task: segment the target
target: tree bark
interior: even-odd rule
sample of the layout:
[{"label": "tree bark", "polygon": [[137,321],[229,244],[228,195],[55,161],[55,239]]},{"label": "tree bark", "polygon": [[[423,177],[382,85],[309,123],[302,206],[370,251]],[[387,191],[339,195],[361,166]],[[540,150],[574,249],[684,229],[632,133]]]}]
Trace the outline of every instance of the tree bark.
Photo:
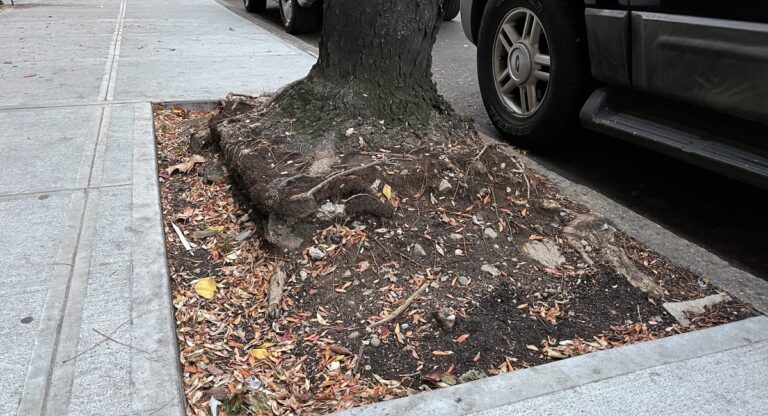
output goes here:
[{"label": "tree bark", "polygon": [[426,124],[432,111],[451,112],[450,107],[437,92],[431,73],[432,58],[431,54],[441,18],[441,0],[325,0],[319,59],[305,79],[289,87],[276,102],[280,107],[279,116],[301,116],[304,120],[321,129],[329,127],[325,121],[373,118],[389,122],[415,125]]}]

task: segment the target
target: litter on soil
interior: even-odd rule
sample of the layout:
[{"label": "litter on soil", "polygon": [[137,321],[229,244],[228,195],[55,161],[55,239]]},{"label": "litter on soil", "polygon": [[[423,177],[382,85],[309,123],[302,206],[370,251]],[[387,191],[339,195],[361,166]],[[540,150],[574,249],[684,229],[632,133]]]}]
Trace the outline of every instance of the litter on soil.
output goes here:
[{"label": "litter on soil", "polygon": [[[342,200],[318,201],[317,212],[301,228],[292,242],[296,249],[278,249],[264,239],[269,222],[238,185],[209,132],[210,123],[255,111],[266,101],[261,97],[204,111],[155,106],[155,120],[163,213],[178,338],[189,415],[208,415],[213,402],[219,414],[322,414],[452,385],[604,349],[672,335],[745,318],[754,312],[734,298],[707,308],[703,314],[687,315],[688,325],[679,324],[661,305],[721,293],[713,284],[655,254],[601,218],[561,196],[547,180],[504,151],[503,145],[485,145],[473,139],[432,145],[428,141],[387,148],[368,148],[363,154],[372,162],[385,159],[394,162],[354,171],[355,182],[366,184],[365,196],[390,209],[390,215],[349,215]],[[278,153],[260,168],[281,171],[291,160]],[[366,142],[365,133],[343,125],[344,130]]]}]

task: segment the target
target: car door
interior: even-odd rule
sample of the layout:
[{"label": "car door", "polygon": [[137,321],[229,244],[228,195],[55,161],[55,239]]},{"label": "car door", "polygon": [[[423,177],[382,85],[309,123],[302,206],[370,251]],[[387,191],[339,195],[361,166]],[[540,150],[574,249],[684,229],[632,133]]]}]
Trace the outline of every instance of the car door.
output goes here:
[{"label": "car door", "polygon": [[631,55],[631,83],[633,87],[655,94],[672,98],[768,124],[768,38],[768,0],[742,0],[726,4],[722,1],[700,0],[629,0],[631,15],[630,29]]}]

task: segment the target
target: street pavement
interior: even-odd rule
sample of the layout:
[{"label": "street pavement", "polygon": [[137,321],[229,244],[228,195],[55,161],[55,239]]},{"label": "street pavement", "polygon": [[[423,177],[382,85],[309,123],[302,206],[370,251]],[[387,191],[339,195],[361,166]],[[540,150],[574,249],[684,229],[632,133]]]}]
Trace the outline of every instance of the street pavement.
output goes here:
[{"label": "street pavement", "polygon": [[[768,279],[768,219],[764,209],[768,204],[768,191],[755,188],[629,143],[585,130],[577,130],[568,141],[573,144],[559,153],[545,154],[528,154],[537,163],[573,182],[585,186],[658,223],[672,232],[708,249],[729,263],[764,279]],[[491,123],[484,109],[477,82],[476,65],[476,48],[466,38],[461,28],[460,16],[452,21],[443,23],[433,50],[433,74],[439,90],[458,112],[475,119],[478,130],[496,139],[502,139]],[[308,34],[295,37],[285,34],[280,25],[280,15],[275,5],[261,15],[248,14],[244,11],[241,0],[218,0],[235,12],[311,51],[316,49],[320,34]]]},{"label": "street pavement", "polygon": [[[232,13],[213,0],[64,0],[53,2],[24,0],[24,6],[0,10],[0,252],[0,270],[4,271],[0,293],[0,415],[182,415],[184,410],[158,194],[153,131],[150,102],[216,100],[231,92],[254,94],[275,89],[306,74],[315,59],[289,37]],[[763,392],[768,368],[767,318],[759,317],[716,328],[582,357],[361,410],[353,414],[387,414],[377,409],[394,409],[403,414],[506,414],[540,406],[563,415],[569,408],[593,415],[639,398],[669,403],[683,391],[679,409],[722,414],[738,409],[757,414],[768,406]],[[732,281],[744,277],[727,266],[713,261]],[[666,243],[678,241],[662,232]],[[435,71],[439,81],[448,76]]]},{"label": "street pavement", "polygon": [[158,194],[151,101],[216,100],[233,91],[252,94],[273,90],[306,74],[315,59],[209,0],[63,0],[52,2],[23,0],[19,6],[0,11],[0,235],[0,268],[3,272],[0,300],[0,415],[182,415],[184,410]]}]

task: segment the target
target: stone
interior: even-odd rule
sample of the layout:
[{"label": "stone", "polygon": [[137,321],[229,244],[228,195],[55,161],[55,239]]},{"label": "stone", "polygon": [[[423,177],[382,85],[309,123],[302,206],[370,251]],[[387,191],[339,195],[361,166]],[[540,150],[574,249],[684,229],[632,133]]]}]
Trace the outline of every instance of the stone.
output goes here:
[{"label": "stone", "polygon": [[422,256],[422,257],[427,255],[427,254],[422,246],[417,243],[415,243],[412,248],[412,250],[415,255]]},{"label": "stone", "polygon": [[309,248],[308,253],[309,257],[314,260],[319,260],[323,259],[326,255],[326,251],[321,248],[314,246],[313,246]]},{"label": "stone", "polygon": [[344,278],[348,278],[352,276],[352,274],[351,270],[347,269],[348,270],[345,270],[342,276]]},{"label": "stone", "polygon": [[373,335],[370,340],[370,344],[371,346],[376,348],[380,346],[381,344],[381,342],[377,335]]},{"label": "stone", "polygon": [[451,240],[458,241],[463,240],[463,238],[464,238],[462,234],[454,233],[453,233],[449,235],[449,237]]},{"label": "stone", "polygon": [[318,219],[326,221],[332,221],[337,218],[344,217],[345,213],[345,204],[336,204],[329,201],[319,207],[316,215]]},{"label": "stone", "polygon": [[730,296],[726,294],[715,294],[698,299],[680,302],[667,302],[662,305],[665,310],[671,315],[682,325],[687,326],[691,322],[687,315],[703,314],[707,308],[731,300]]},{"label": "stone", "polygon": [[403,169],[399,174],[402,176],[407,176],[409,173],[410,172],[406,169]]},{"label": "stone", "polygon": [[536,240],[527,242],[524,246],[530,257],[544,266],[548,268],[556,268],[565,263],[565,259],[561,253],[557,243],[552,240],[545,239],[543,240]]},{"label": "stone", "polygon": [[483,264],[485,265],[481,266],[481,271],[488,273],[495,277],[499,276],[501,273],[499,269],[492,265],[487,264]]},{"label": "stone", "polygon": [[358,331],[354,331],[348,335],[348,338],[351,339],[356,339],[360,337],[361,335],[362,334]]},{"label": "stone", "polygon": [[439,309],[435,315],[435,318],[446,331],[450,331],[452,330],[456,320],[456,315],[454,309],[450,307],[444,307]]},{"label": "stone", "polygon": [[484,237],[488,239],[496,239],[498,236],[497,232],[491,228],[486,228],[483,233]]},{"label": "stone", "polygon": [[467,276],[459,276],[458,280],[460,284],[464,285],[465,286],[469,284],[470,280]]},{"label": "stone", "polygon": [[438,187],[438,191],[442,193],[444,193],[453,188],[449,181],[445,179],[443,179],[440,183]]}]

